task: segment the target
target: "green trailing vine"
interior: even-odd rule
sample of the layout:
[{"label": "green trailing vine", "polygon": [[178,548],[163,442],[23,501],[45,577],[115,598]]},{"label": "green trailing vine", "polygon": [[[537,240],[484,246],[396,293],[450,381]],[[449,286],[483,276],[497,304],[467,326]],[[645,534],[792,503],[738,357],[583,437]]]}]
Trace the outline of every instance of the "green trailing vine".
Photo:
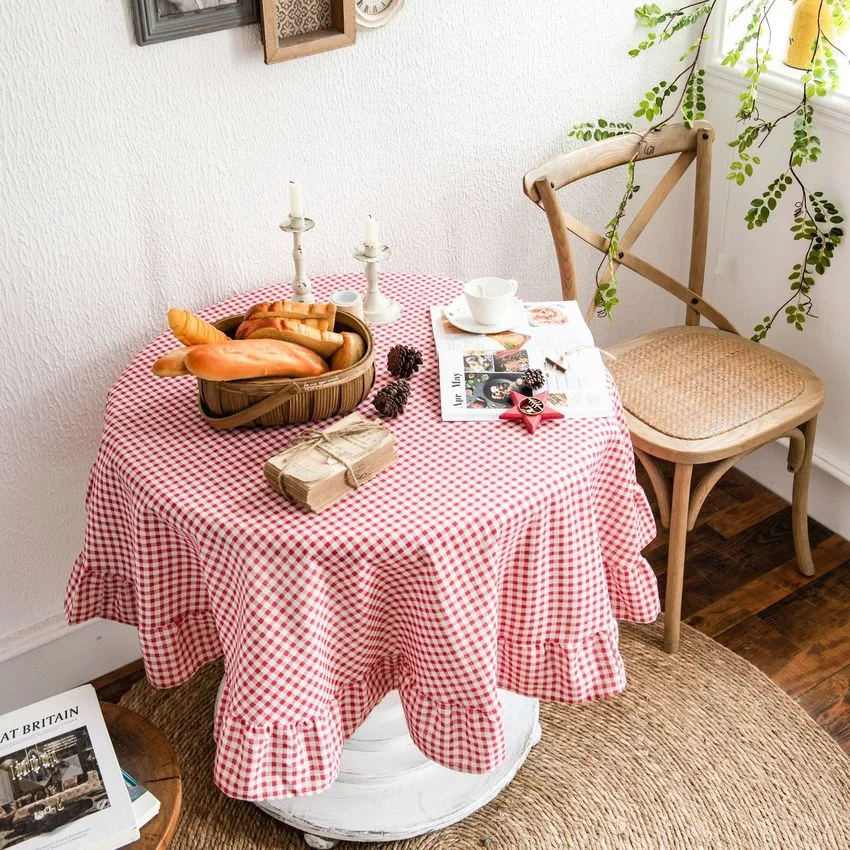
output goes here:
[{"label": "green trailing vine", "polygon": [[[800,98],[793,108],[773,120],[761,116],[758,106],[759,86],[770,57],[773,35],[768,17],[777,0],[742,0],[731,13],[728,20],[745,20],[742,37],[723,55],[722,64],[734,67],[743,61],[746,85],[737,102],[738,135],[728,144],[735,152],[726,177],[740,186],[753,178],[761,161],[758,151],[781,124],[790,127],[789,157],[785,168],[751,201],[744,219],[749,230],[765,226],[787,192],[797,193],[791,228],[793,239],[803,242],[803,257],[788,277],[791,292],[772,314],[766,315],[753,329],[752,340],[763,340],[779,316],[801,331],[808,317],[814,317],[812,292],[817,276],[824,274],[844,236],[841,211],[820,191],[811,191],[802,178],[803,167],[817,161],[822,151],[811,101],[836,89],[840,82],[840,61],[848,59],[821,27],[821,11],[829,9],[836,32],[843,32],[850,24],[850,0],[820,0],[816,38],[811,46],[811,62],[800,78]],[[717,13],[719,0],[700,0],[666,11],[653,2],[635,8],[635,16],[648,33],[628,54],[634,58],[670,40],[675,34],[689,30],[693,34],[679,60],[683,67],[671,81],[661,80],[643,95],[633,115],[651,124],[638,133],[629,122],[602,118],[573,126],[568,136],[587,142],[628,134],[639,136],[635,156],[628,164],[626,188],[614,215],[606,225],[607,253],[597,269],[595,303],[600,316],[610,316],[618,300],[617,272],[620,247],[620,226],[629,202],[640,189],[635,182],[635,159],[645,137],[678,117],[690,128],[706,115],[705,73],[699,64],[712,15]]]},{"label": "green trailing vine", "polygon": [[[634,160],[627,165],[627,183],[626,190],[615,213],[606,225],[605,234],[608,244],[608,258],[619,256],[620,246],[619,224],[624,215],[628,203],[641,188],[635,182],[635,164]],[[610,315],[614,307],[619,301],[617,294],[617,289],[613,266],[607,278],[598,278],[596,302],[598,307],[604,310],[606,315]]]}]

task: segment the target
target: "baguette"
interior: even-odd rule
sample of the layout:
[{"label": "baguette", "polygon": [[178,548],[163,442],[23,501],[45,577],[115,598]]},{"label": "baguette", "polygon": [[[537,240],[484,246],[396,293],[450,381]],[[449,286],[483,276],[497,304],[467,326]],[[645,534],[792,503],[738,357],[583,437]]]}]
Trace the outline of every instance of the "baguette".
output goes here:
[{"label": "baguette", "polygon": [[237,337],[247,339],[276,339],[301,345],[314,351],[327,359],[343,345],[343,335],[328,331],[322,331],[293,320],[278,318],[267,318],[265,319],[250,319],[242,323],[237,330]]},{"label": "baguette", "polygon": [[363,339],[359,334],[351,332],[342,332],[343,342],[342,346],[333,354],[329,361],[329,364],[332,371],[348,368],[356,363],[365,355],[366,349],[366,345]]},{"label": "baguette", "polygon": [[328,371],[327,363],[316,353],[299,345],[273,339],[251,339],[214,343],[194,347],[186,354],[186,365],[189,371],[200,379],[215,381],[225,381],[266,377],[315,377]]},{"label": "baguette", "polygon": [[274,302],[262,302],[251,307],[245,314],[245,319],[281,318],[301,322],[320,331],[333,331],[336,313],[336,305],[329,303],[307,303],[287,301],[278,301]]},{"label": "baguette", "polygon": [[268,320],[264,319],[250,318],[252,319],[243,320],[238,326],[234,334],[234,338],[238,340],[248,338],[248,335],[254,330],[267,326]]},{"label": "baguette", "polygon": [[160,377],[172,377],[190,374],[186,364],[186,356],[192,347],[183,347],[174,350],[162,356],[155,361],[152,367],[153,373]]},{"label": "baguette", "polygon": [[229,337],[209,323],[190,312],[171,307],[168,312],[168,322],[172,331],[179,341],[187,346],[227,341]]}]

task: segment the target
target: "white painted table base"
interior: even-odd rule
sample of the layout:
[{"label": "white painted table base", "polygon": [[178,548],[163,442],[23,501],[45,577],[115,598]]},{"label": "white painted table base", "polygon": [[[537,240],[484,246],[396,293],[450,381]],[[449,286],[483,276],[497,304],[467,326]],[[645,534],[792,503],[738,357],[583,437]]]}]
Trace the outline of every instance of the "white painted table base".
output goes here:
[{"label": "white painted table base", "polygon": [[310,796],[262,801],[255,804],[269,815],[304,832],[307,845],[318,850],[329,850],[339,841],[380,842],[406,839],[444,828],[469,816],[491,800],[509,783],[541,736],[537,700],[500,690],[508,756],[500,767],[486,774],[465,774],[445,768],[428,759],[418,750],[410,737],[397,691],[392,690],[344,745],[339,776],[323,793]]}]

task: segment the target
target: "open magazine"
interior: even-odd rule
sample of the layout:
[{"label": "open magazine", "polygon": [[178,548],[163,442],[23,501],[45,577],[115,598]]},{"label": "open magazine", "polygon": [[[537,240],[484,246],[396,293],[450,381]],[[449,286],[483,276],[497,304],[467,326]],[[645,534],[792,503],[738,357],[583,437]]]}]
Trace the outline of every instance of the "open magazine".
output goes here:
[{"label": "open magazine", "polygon": [[94,688],[87,685],[0,716],[0,850],[13,847],[20,850],[116,850],[140,837],[131,801],[106,728]]},{"label": "open magazine", "polygon": [[525,302],[518,324],[506,332],[482,335],[463,332],[448,321],[441,306],[431,307],[432,326],[439,360],[442,419],[448,421],[492,420],[511,407],[510,390],[522,391],[521,377],[528,368],[540,369],[544,375],[551,405],[568,417],[607,417],[614,414],[607,386],[606,370],[576,301]]}]

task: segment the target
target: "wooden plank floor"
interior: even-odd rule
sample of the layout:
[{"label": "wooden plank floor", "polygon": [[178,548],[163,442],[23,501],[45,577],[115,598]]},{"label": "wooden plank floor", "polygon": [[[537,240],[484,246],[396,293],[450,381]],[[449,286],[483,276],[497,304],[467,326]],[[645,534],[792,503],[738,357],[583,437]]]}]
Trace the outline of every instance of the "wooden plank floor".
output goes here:
[{"label": "wooden plank floor", "polygon": [[[688,534],[682,615],[685,621],[753,663],[790,695],[850,754],[850,543],[810,519],[809,530],[816,575],[807,578],[799,572],[794,555],[790,504],[734,468],[723,477],[705,504],[693,531]],[[659,525],[659,534],[645,553],[658,576],[662,600],[666,582],[667,534]],[[639,474],[657,516],[656,507],[648,480]]]},{"label": "wooden plank floor", "polygon": [[[706,502],[694,530],[689,534],[683,596],[683,616],[689,624],[722,643],[761,669],[791,696],[850,754],[850,543],[810,519],[810,536],[816,573],[810,578],[799,573],[794,559],[790,505],[742,473],[734,469],[725,475]],[[94,682],[102,699],[115,702],[144,673],[140,661]],[[666,532],[659,526],[659,534],[645,552],[658,577],[663,600],[667,547]],[[640,477],[655,507],[648,481]]]}]

